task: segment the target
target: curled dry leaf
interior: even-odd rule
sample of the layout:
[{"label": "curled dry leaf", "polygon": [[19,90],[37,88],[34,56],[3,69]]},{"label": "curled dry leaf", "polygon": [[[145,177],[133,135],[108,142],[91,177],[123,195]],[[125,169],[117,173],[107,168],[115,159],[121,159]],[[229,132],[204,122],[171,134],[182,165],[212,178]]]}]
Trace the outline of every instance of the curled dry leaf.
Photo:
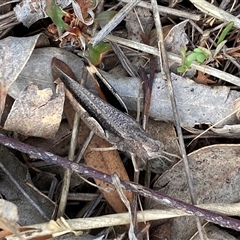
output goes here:
[{"label": "curled dry leaf", "polygon": [[[33,136],[46,138],[50,138],[54,137],[59,127],[62,117],[63,107],[65,96],[64,91],[64,87],[61,82],[57,87],[56,92],[57,96],[51,100],[52,94],[52,89],[47,89],[39,90],[36,85],[30,85],[20,96],[14,103],[6,121],[4,125],[4,129],[13,131],[17,132],[26,136]],[[21,124],[19,124],[19,120],[21,120]]]},{"label": "curled dry leaf", "polygon": [[[76,0],[78,1],[72,0],[72,4],[74,11],[76,15],[80,21],[87,25],[89,25],[93,24],[94,20],[95,14],[93,11],[97,6],[98,5],[98,1],[96,0],[97,1],[86,0],[88,1]],[[90,15],[90,18],[87,17]]]}]

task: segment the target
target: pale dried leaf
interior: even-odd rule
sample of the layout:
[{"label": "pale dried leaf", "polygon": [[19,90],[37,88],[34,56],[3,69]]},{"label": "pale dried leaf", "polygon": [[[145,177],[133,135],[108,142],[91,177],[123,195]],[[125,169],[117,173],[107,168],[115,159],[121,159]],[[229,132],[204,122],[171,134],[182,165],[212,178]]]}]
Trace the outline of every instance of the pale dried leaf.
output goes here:
[{"label": "pale dried leaf", "polygon": [[[80,4],[76,1],[75,0],[71,0],[72,5],[74,10],[74,12],[76,15],[79,21],[80,21],[88,26],[93,24],[95,16],[95,14],[93,10],[97,7],[98,3],[98,1],[96,1],[95,5],[93,7],[89,7],[87,10],[87,12],[90,16],[90,18],[85,19],[83,16],[82,11],[83,13],[83,9],[81,9],[81,5],[87,4],[89,1],[87,2],[83,1],[79,2],[82,4]],[[93,4],[93,0],[92,2],[89,2]]]},{"label": "pale dried leaf", "polygon": [[235,100],[234,103],[234,110],[235,110],[239,109],[239,110],[236,114],[238,120],[240,120],[240,102],[240,98],[239,98]]},{"label": "pale dried leaf", "polygon": [[56,220],[57,221],[51,220],[48,224],[48,229],[52,232],[52,236],[55,237],[63,235],[70,232],[75,234],[78,235],[79,235],[83,233],[79,231],[77,232],[73,231],[69,225],[63,217],[61,217]]},{"label": "pale dried leaf", "polygon": [[[238,201],[240,197],[239,186],[240,177],[239,172],[240,157],[239,156],[239,145],[229,145],[217,145],[205,147],[189,154],[189,161],[190,167],[193,177],[193,185],[196,197],[197,204],[206,203],[233,203]],[[160,191],[165,194],[186,202],[190,202],[190,198],[183,162],[181,161],[171,169],[163,174],[157,181],[153,187],[156,188]],[[180,217],[182,218],[174,219],[172,227],[172,239],[176,239],[176,235],[180,239],[188,239],[197,231],[195,223],[192,218],[186,217]],[[151,208],[163,208],[158,204],[152,203]]]},{"label": "pale dried leaf", "polygon": [[[40,19],[48,17],[45,11],[46,9],[46,1],[44,0],[24,0],[20,2],[22,3],[17,4],[15,8],[14,7],[14,11],[19,22],[22,22],[24,26],[29,27],[34,23]],[[68,6],[71,2],[71,0],[56,0],[57,5],[58,5],[63,8]]]},{"label": "pale dried leaf", "polygon": [[[33,85],[29,85],[27,89],[20,96],[14,103],[6,121],[3,129],[14,131],[27,136],[31,136],[47,138],[53,138],[58,130],[62,118],[63,106],[65,97],[64,86],[61,82],[56,89],[56,95],[57,95],[54,99],[50,100],[52,96],[52,89],[47,89],[39,90],[37,86]],[[21,124],[18,123],[21,118]]]},{"label": "pale dried leaf", "polygon": [[[181,125],[184,126],[196,126],[194,125],[203,123],[208,124],[214,124],[230,114],[234,109],[233,104],[234,100],[240,96],[239,92],[231,90],[227,87],[223,86],[217,86],[211,87],[195,83],[194,81],[184,78],[173,73],[171,74]],[[153,86],[150,111],[150,116],[154,119],[169,122],[174,122],[173,113],[167,84],[161,73],[157,73],[155,78]],[[139,94],[140,82],[138,78],[134,77],[124,77],[120,78],[113,75],[102,72],[106,78],[119,94],[130,110],[136,110],[137,100]],[[222,126],[225,124],[236,124],[238,122],[235,116],[230,116],[229,118],[219,124],[218,126]],[[91,86],[87,85],[90,89]]]},{"label": "pale dried leaf", "polygon": [[15,234],[19,236],[19,232],[18,230],[19,226],[17,223],[18,219],[19,219],[17,206],[11,202],[8,201],[3,199],[0,199],[0,228],[2,229],[0,232],[0,237],[2,238],[6,236],[9,232]]},{"label": "pale dried leaf", "polygon": [[4,218],[10,221],[14,221],[17,222],[19,218],[18,214],[18,210],[16,205],[11,202],[8,201],[3,199],[0,199],[0,217],[3,218]]},{"label": "pale dried leaf", "polygon": [[188,23],[188,20],[185,20],[177,24],[171,28],[171,29],[167,35],[164,40],[165,47],[167,51],[180,55],[181,55],[181,47],[187,48],[186,47],[186,46],[189,42],[187,35],[185,32],[185,28],[187,23]]},{"label": "pale dried leaf", "polygon": [[[173,124],[169,123],[162,122],[156,121],[149,119],[148,124],[147,132],[155,139],[160,141],[163,143],[165,151],[178,156],[181,156],[178,143],[175,129]],[[161,174],[172,166],[180,159],[172,156],[166,156],[168,157],[170,161],[166,161],[166,159],[162,159],[160,158],[151,160],[151,171],[155,173]]]},{"label": "pale dried leaf", "polygon": [[23,68],[30,57],[40,35],[36,35],[31,37],[23,37],[19,38],[13,37],[8,37],[4,39],[0,40],[0,70],[1,68],[0,77],[0,121],[2,115],[5,103],[6,98],[9,88],[17,78]]},{"label": "pale dried leaf", "polygon": [[75,75],[79,80],[81,77],[83,67],[83,63],[79,57],[72,53],[62,49],[50,47],[46,48],[35,49],[32,54],[29,60],[18,77],[9,90],[8,94],[15,99],[18,98],[20,93],[31,83],[33,83],[39,87],[39,89],[50,88],[55,92],[54,80],[52,74],[51,66],[51,62],[53,57],[54,56],[63,61],[67,63],[73,71]]},{"label": "pale dried leaf", "polygon": [[[132,9],[128,14],[126,18],[126,27],[128,35],[128,37],[127,38],[136,42],[142,42],[141,34],[146,34],[144,35],[149,36],[152,28],[154,24],[154,22],[152,14],[149,9],[144,8],[140,7],[135,7],[133,11]],[[146,62],[146,60],[138,57],[133,56],[129,58],[129,59],[136,69],[140,66],[144,66]]]}]

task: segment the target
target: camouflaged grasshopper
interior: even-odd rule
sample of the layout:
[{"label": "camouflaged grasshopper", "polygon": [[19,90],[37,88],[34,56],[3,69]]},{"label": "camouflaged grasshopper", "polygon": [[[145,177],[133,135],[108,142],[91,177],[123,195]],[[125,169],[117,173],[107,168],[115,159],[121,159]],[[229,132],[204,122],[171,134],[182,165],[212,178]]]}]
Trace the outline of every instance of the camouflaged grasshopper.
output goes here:
[{"label": "camouflaged grasshopper", "polygon": [[[163,145],[160,141],[155,140],[149,137],[139,123],[126,113],[124,113],[93,94],[86,89],[69,76],[64,69],[69,68],[67,65],[58,59],[54,58],[52,62],[52,68],[53,70],[64,84],[66,88],[66,94],[68,98],[71,98],[71,102],[75,110],[79,113],[81,118],[85,123],[94,133],[110,142],[112,144],[118,149],[125,152],[129,152],[137,155],[137,156],[146,160],[149,159],[156,158],[162,155]],[[60,65],[65,67],[59,67]]]}]

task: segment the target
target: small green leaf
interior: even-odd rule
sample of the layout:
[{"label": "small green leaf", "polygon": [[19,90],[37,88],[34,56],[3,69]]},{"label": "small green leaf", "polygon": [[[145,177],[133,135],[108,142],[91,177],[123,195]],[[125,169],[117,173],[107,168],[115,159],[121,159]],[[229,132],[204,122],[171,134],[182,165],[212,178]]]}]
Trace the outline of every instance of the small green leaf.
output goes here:
[{"label": "small green leaf", "polygon": [[181,66],[177,68],[177,72],[182,73],[186,71],[187,70],[186,66]]},{"label": "small green leaf", "polygon": [[102,53],[110,50],[111,48],[111,44],[109,44],[111,43],[102,42],[98,43],[98,44],[94,46],[94,49],[100,53]]},{"label": "small green leaf", "polygon": [[87,46],[89,47],[89,59],[92,64],[96,66],[99,64],[102,58],[102,55],[111,49],[111,44],[103,42],[98,43],[96,46],[93,47],[92,45]]},{"label": "small green leaf", "polygon": [[63,16],[65,16],[65,12],[59,7],[56,5],[55,0],[46,0],[46,11],[47,15],[51,18],[53,22],[57,27],[59,36],[61,36],[63,31],[66,30],[68,30],[69,27],[68,26],[63,20]]},{"label": "small green leaf", "polygon": [[195,61],[197,59],[197,55],[200,53],[194,52],[190,53],[187,57],[186,60],[190,62]]},{"label": "small green leaf", "polygon": [[207,58],[205,54],[204,53],[200,53],[197,55],[197,59],[196,59],[198,63],[203,63],[206,59]]},{"label": "small green leaf", "polygon": [[96,20],[100,23],[99,24],[101,27],[102,28],[116,15],[117,11],[111,10],[113,11],[104,11],[98,14],[97,18],[94,20]]},{"label": "small green leaf", "polygon": [[192,62],[191,61],[187,61],[186,59],[185,64],[185,65],[188,69],[189,68]]},{"label": "small green leaf", "polygon": [[206,57],[208,57],[212,56],[212,55],[211,51],[206,48],[202,47],[199,46],[198,49],[199,49],[203,52],[201,53],[204,53]]},{"label": "small green leaf", "polygon": [[198,48],[195,48],[193,51],[196,53],[202,53],[203,52],[202,49]]},{"label": "small green leaf", "polygon": [[234,26],[234,22],[232,21],[230,21],[226,26],[222,32],[221,33],[218,39],[217,45],[219,45],[225,38],[229,32],[233,27]]}]

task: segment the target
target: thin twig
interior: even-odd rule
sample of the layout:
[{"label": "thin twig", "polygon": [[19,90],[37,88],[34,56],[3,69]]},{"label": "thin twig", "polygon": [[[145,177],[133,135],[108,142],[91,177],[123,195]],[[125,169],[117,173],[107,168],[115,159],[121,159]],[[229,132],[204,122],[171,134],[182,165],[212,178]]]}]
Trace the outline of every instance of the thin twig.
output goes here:
[{"label": "thin twig", "polygon": [[130,2],[123,7],[110,21],[110,22],[103,27],[91,40],[89,43],[93,45],[93,46],[100,42],[101,40],[105,38],[105,36],[109,34],[125,17],[133,7],[135,7],[140,0],[131,0],[131,2]]},{"label": "thin twig", "polygon": [[[240,220],[239,220],[219,214],[194,206],[179,200],[173,198],[159,192],[143,186],[139,184],[134,183],[121,180],[121,183],[124,189],[138,193],[142,196],[152,199],[164,205],[181,210],[189,214],[201,217],[207,221],[217,224],[221,226],[233,229],[240,232]],[[55,164],[71,170],[83,175],[103,181],[112,184],[112,177],[105,173],[101,172],[89,167],[84,164],[78,164],[67,160],[67,159],[53,154],[18,141],[0,134],[0,144],[13,149],[29,154],[45,161],[51,164]]]},{"label": "thin twig", "polygon": [[195,5],[194,6],[204,13],[222,21],[227,23],[231,21],[235,22],[234,23],[234,27],[240,29],[240,19],[239,19],[226,11],[225,11],[214,5],[204,0],[190,0],[191,3]]},{"label": "thin twig", "polygon": [[[195,69],[223,80],[233,84],[237,86],[240,86],[240,78],[223,71],[210,67],[206,65],[200,65],[193,63],[191,65],[191,69]],[[152,54],[156,56],[159,56],[158,49],[154,47],[148,46],[148,45],[126,39],[111,35],[107,35],[109,36],[106,36],[106,39],[113,42],[116,42],[124,46],[139,50],[146,53]],[[167,53],[168,59],[180,64],[182,64],[182,58],[179,56],[175,54],[168,52]]]},{"label": "thin twig", "polygon": [[[68,169],[65,169],[64,174],[62,188],[59,205],[58,207],[57,218],[58,218],[64,215],[66,206],[70,183],[71,177],[71,173],[72,171]],[[69,161],[73,161],[77,144],[78,131],[79,127],[80,120],[80,116],[76,111],[74,118],[73,128],[71,137],[70,148],[68,156]]]},{"label": "thin twig", "polygon": [[41,208],[31,197],[21,186],[14,178],[10,172],[5,167],[1,162],[0,160],[0,167],[5,174],[7,175],[10,180],[11,181],[12,181],[15,186],[28,201],[29,201],[30,205],[32,205],[39,213],[45,220],[49,220],[49,218]]},{"label": "thin twig", "polygon": [[[178,110],[172,84],[171,75],[168,63],[167,53],[165,48],[164,41],[162,26],[158,12],[157,10],[156,12],[157,4],[156,0],[151,0],[156,29],[158,34],[159,48],[159,56],[162,56],[162,60],[163,70],[165,74],[167,79],[167,83],[170,96],[171,103],[173,111],[174,118],[180,146],[184,164],[189,189],[191,198],[192,204],[196,205],[196,199],[194,191],[193,184],[192,175],[190,170],[189,163],[187,155],[183,138],[183,136],[179,118]],[[200,220],[197,216],[196,221],[199,234],[201,240],[204,240],[204,235]]]},{"label": "thin twig", "polygon": [[[80,218],[70,219],[66,220],[70,227],[72,229],[76,231],[79,230],[95,229],[114,226],[125,225],[129,224],[130,221],[128,213],[120,213],[118,214],[112,214],[101,216],[85,218]],[[185,216],[191,216],[191,215],[178,210],[172,209],[161,210],[157,209],[153,209],[149,210],[143,210],[137,212],[137,216],[138,222],[142,222],[180,217]],[[42,223],[28,226],[29,229],[32,229],[29,231],[24,231],[27,229],[25,228],[21,235],[25,240],[32,239],[35,237],[39,237],[49,235],[53,232],[47,227],[49,223],[47,221],[46,223]],[[217,204],[212,204],[211,209],[212,211],[226,213],[225,210],[230,209],[234,210],[230,213],[233,217],[238,215],[239,203],[235,204],[221,204],[221,209],[218,209],[219,203],[215,203]],[[199,206],[203,207],[201,208],[210,209],[208,204],[203,204]],[[16,240],[16,236],[8,236],[8,240]]]},{"label": "thin twig", "polygon": [[[178,10],[173,8],[162,6],[157,6],[158,12],[164,15],[164,14],[168,14],[176,16],[183,18],[190,19],[194,21],[199,21],[201,19],[201,15],[199,14],[194,14],[184,11]],[[143,1],[140,1],[136,6],[146,8],[152,10],[152,8],[151,4]],[[122,2],[128,3],[131,0],[118,0]]]},{"label": "thin twig", "polygon": [[[67,201],[67,196],[69,191],[71,176],[71,171],[68,169],[67,168],[64,172],[64,174],[62,188],[60,200],[57,214],[57,218],[58,218],[64,215]],[[75,112],[73,126],[71,138],[69,154],[68,153],[68,158],[71,162],[72,161],[74,160],[75,152],[77,144],[78,138],[78,132],[81,118],[80,117],[79,113]],[[82,79],[81,80],[83,85],[86,80],[87,76],[87,71],[83,71],[82,75]]]}]

